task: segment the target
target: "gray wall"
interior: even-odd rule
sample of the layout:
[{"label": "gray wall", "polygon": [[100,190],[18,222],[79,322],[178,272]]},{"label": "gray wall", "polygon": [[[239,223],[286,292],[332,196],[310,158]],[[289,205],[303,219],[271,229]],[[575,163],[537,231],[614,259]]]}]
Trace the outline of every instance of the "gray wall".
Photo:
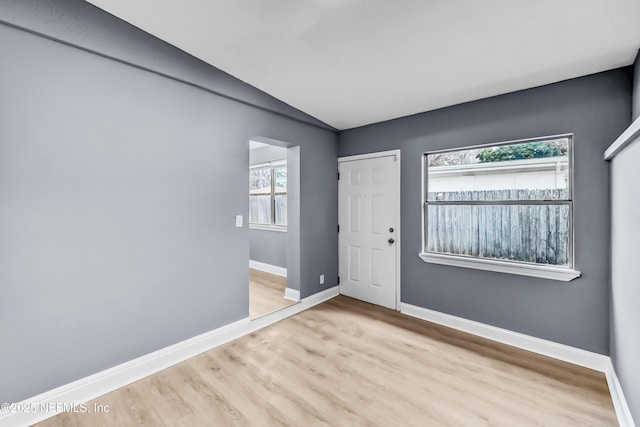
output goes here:
[{"label": "gray wall", "polygon": [[632,120],[634,120],[640,116],[640,51],[639,51],[636,58],[634,65],[634,72],[633,95]]},{"label": "gray wall", "polygon": [[638,166],[640,162],[640,138],[623,150],[612,160],[611,169],[612,255],[612,264],[611,335],[611,352],[616,372],[624,391],[625,396],[636,422],[640,421],[640,367],[638,363],[640,359],[640,341],[638,337],[640,326],[640,312],[637,307],[640,297],[640,289],[638,277],[638,253],[637,244],[640,239],[640,195],[637,188],[640,177]]},{"label": "gray wall", "polygon": [[184,81],[188,83],[250,105],[254,105],[291,118],[329,129],[334,129],[314,118],[229,75],[158,39],[82,0],[3,0],[0,4],[0,22],[24,28],[64,42],[73,44],[101,55],[116,58],[121,61]]},{"label": "gray wall", "polygon": [[284,268],[287,268],[287,232],[256,229],[250,229],[249,233],[250,237],[250,259],[256,261]]},{"label": "gray wall", "polygon": [[[524,91],[513,93],[342,132],[339,136],[339,155],[343,156],[398,148],[402,150],[401,203],[402,212],[401,301],[408,303],[561,343],[604,354],[609,352],[609,188],[609,164],[603,160],[604,149],[629,125],[631,82],[629,69],[621,69]],[[557,134],[575,133],[575,220],[576,268],[582,271],[582,277],[568,283],[535,278],[424,263],[418,256],[421,249],[421,157],[425,151]]]},{"label": "gray wall", "polygon": [[[4,294],[0,301],[0,401],[18,401],[248,316],[248,289],[249,227],[235,228],[235,214],[248,215],[248,140],[259,135],[300,145],[300,261],[303,298],[337,282],[336,240],[326,238],[337,226],[337,185],[330,185],[335,179],[336,133],[297,117],[288,119],[289,108],[232,79],[81,1],[7,1],[0,3],[0,18],[129,60],[152,63],[157,70],[211,78],[238,98],[267,103],[280,109],[277,114],[215,94],[210,91],[8,26],[0,24],[0,94],[0,285]],[[319,272],[327,274],[327,286],[316,285]]]},{"label": "gray wall", "polygon": [[[250,239],[250,259],[256,261],[281,267],[287,268],[287,232],[256,229],[250,229],[249,233]],[[255,149],[250,151],[250,165],[274,161],[287,159],[287,148],[270,145],[268,146]]]}]

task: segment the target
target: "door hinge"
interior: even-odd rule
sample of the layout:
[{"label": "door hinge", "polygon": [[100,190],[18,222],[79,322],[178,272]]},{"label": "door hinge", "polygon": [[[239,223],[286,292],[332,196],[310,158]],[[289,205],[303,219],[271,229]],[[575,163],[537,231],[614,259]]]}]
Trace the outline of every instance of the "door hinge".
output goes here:
[{"label": "door hinge", "polygon": [[338,276],[337,279],[337,283],[339,286],[340,282],[340,276]]},{"label": "door hinge", "polygon": [[340,227],[341,226],[337,225],[337,230],[339,234],[340,231]]},{"label": "door hinge", "polygon": [[340,172],[338,172],[337,175],[337,179],[340,180]]}]

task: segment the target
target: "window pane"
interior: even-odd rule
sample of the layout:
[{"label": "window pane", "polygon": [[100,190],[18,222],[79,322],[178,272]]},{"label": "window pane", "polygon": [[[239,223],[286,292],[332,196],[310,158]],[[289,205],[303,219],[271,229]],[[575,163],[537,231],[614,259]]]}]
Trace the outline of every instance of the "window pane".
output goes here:
[{"label": "window pane", "polygon": [[568,266],[569,240],[569,216],[570,210],[568,205],[427,205],[427,251],[444,254],[463,255],[485,258],[564,266]]},{"label": "window pane", "polygon": [[287,226],[287,195],[286,194],[282,195],[275,195],[275,225]]},{"label": "window pane", "polygon": [[255,224],[271,224],[271,194],[265,195],[253,195],[249,197],[249,222]]},{"label": "window pane", "polygon": [[287,171],[286,167],[278,167],[274,169],[275,179],[275,186],[276,184],[275,191],[277,193],[287,193]]},{"label": "window pane", "polygon": [[536,141],[430,154],[427,155],[428,173],[428,201],[461,200],[569,200],[569,168],[568,156],[569,144],[569,137]]},{"label": "window pane", "polygon": [[494,201],[517,200],[568,200],[568,189],[562,189],[544,190],[540,189],[521,189],[517,190],[487,190],[465,191],[452,191],[428,192],[428,201]]},{"label": "window pane", "polygon": [[269,194],[271,193],[271,170],[268,168],[258,168],[256,169],[250,169],[250,186],[249,193],[250,195]]}]

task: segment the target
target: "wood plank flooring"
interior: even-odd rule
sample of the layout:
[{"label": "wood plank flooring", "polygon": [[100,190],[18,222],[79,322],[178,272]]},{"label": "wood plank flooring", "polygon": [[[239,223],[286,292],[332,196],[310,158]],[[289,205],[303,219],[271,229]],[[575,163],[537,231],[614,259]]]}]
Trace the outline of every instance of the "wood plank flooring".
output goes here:
[{"label": "wood plank flooring", "polygon": [[96,404],[109,405],[110,413],[63,414],[39,424],[43,426],[237,426],[501,426],[610,426],[617,424],[604,374],[399,314],[394,311],[340,296],[256,332],[214,349],[95,400]]},{"label": "wood plank flooring", "polygon": [[284,298],[287,278],[251,268],[249,273],[250,285],[249,300],[250,298],[250,318],[253,319],[272,313],[281,309],[297,303]]}]

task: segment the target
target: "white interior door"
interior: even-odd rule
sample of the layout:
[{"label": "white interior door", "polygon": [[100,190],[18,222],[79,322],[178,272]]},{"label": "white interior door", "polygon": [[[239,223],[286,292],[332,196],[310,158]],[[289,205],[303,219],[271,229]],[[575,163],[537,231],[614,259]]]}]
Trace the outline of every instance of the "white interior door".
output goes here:
[{"label": "white interior door", "polygon": [[397,308],[398,261],[399,241],[399,153],[387,155],[378,153],[370,155],[375,157],[354,156],[339,159],[339,267],[340,293],[348,296],[393,309]]}]

